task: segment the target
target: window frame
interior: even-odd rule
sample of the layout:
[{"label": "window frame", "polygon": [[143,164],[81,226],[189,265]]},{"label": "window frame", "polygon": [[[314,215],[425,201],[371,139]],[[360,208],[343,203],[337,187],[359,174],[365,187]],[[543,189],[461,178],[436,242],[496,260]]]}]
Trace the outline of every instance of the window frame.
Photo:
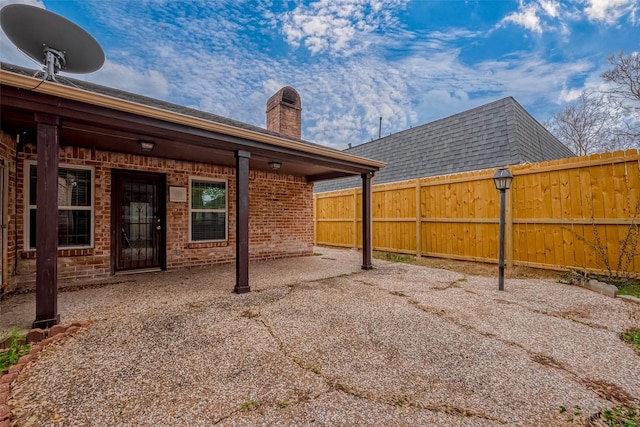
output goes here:
[{"label": "window frame", "polygon": [[[229,238],[229,188],[227,179],[193,176],[189,178],[188,219],[189,223],[188,238],[188,243],[205,243],[228,242]],[[222,239],[193,240],[192,228],[193,224],[192,215],[193,212],[206,212],[225,213],[224,238]],[[223,183],[225,188],[225,209],[194,209],[192,204],[193,198],[193,182],[217,183],[218,184]]]},{"label": "window frame", "polygon": [[[57,245],[57,250],[89,249],[94,248],[95,240],[95,167],[91,166],[66,163],[59,163],[58,168],[85,170],[90,171],[91,187],[91,195],[90,206],[58,206],[57,211],[63,210],[78,211],[90,211],[90,234],[89,239],[90,241],[88,245],[79,245],[61,246]],[[33,252],[37,249],[29,245],[31,235],[30,220],[30,214],[32,210],[37,211],[37,205],[30,205],[30,187],[31,177],[30,170],[31,166],[37,166],[37,161],[33,160],[26,160],[24,168],[24,216],[23,220],[24,228],[24,251]]]}]

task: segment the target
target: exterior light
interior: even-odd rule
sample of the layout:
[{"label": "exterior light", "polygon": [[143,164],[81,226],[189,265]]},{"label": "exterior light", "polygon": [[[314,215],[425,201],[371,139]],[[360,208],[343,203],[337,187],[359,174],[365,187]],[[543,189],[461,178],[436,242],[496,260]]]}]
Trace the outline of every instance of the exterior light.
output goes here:
[{"label": "exterior light", "polygon": [[141,150],[145,152],[150,152],[154,149],[155,145],[155,143],[156,142],[139,140],[138,142],[139,142]]},{"label": "exterior light", "polygon": [[270,163],[269,161],[269,166],[271,170],[276,171],[280,169],[283,163],[275,161],[271,161]]},{"label": "exterior light", "polygon": [[500,168],[493,177],[495,186],[500,192],[500,212],[499,235],[499,290],[504,291],[504,245],[505,223],[505,191],[510,188],[513,176],[508,169]]},{"label": "exterior light", "polygon": [[510,188],[513,177],[509,170],[504,168],[500,168],[495,174],[493,178],[496,189],[503,191]]}]

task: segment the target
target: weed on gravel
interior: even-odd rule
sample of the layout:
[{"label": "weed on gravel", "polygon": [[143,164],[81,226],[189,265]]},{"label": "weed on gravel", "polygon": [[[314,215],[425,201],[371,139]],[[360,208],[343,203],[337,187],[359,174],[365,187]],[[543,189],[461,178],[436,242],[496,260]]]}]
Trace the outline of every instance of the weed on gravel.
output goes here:
[{"label": "weed on gravel", "polygon": [[620,338],[624,341],[632,346],[636,352],[640,355],[640,328],[633,328],[619,334]]},{"label": "weed on gravel", "polygon": [[256,410],[259,406],[259,402],[256,399],[252,398],[248,398],[240,405],[240,410],[243,412]]},{"label": "weed on gravel", "polygon": [[632,408],[625,406],[608,409],[601,412],[600,417],[605,423],[606,426],[611,427],[617,426],[630,427],[640,426],[640,413],[637,408]]},{"label": "weed on gravel", "polygon": [[[380,251],[373,251],[373,258],[391,262],[411,264],[424,267],[442,269],[457,272],[464,275],[468,275],[490,277],[497,275],[498,271],[497,264],[459,260],[444,258],[425,257],[425,256],[418,257],[411,255]],[[539,269],[521,266],[513,266],[505,271],[505,277],[509,278],[526,279],[532,278],[537,279],[549,278],[558,279],[561,275],[556,271]]]},{"label": "weed on gravel", "polygon": [[31,346],[25,343],[25,335],[17,328],[13,328],[7,336],[3,337],[2,342],[6,342],[6,340],[10,339],[10,347],[0,352],[0,373],[4,373],[8,372],[9,368],[18,362],[19,359],[30,352]]},{"label": "weed on gravel", "polygon": [[399,263],[403,263],[416,264],[416,257],[414,256],[400,254],[396,253],[388,252],[377,252],[377,251],[373,253],[373,257],[377,259]]},{"label": "weed on gravel", "polygon": [[612,427],[636,427],[640,426],[640,409],[638,400],[616,385],[601,381],[593,381],[589,380],[585,383],[601,397],[611,402],[614,406],[612,408],[603,410],[590,416],[587,425],[590,427],[599,427],[603,426]]}]

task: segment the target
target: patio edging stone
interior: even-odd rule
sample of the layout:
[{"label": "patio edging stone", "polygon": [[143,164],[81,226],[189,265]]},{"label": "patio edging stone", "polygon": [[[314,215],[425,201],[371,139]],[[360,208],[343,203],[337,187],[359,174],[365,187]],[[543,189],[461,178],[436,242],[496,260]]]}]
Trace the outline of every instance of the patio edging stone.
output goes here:
[{"label": "patio edging stone", "polygon": [[633,303],[640,304],[640,298],[629,295],[617,295],[617,298],[620,298]]},{"label": "patio edging stone", "polygon": [[[36,359],[38,354],[47,346],[53,343],[58,342],[67,337],[74,336],[80,329],[85,329],[89,326],[90,322],[75,322],[68,325],[56,325],[47,329],[34,328],[29,331],[22,343],[31,344],[31,348],[29,352],[21,357],[16,364],[12,365],[7,372],[0,376],[0,427],[9,427],[11,420],[11,408],[8,404],[12,384],[22,370],[31,362]],[[9,337],[0,343],[0,348],[9,348],[10,342],[13,338]]]},{"label": "patio edging stone", "polygon": [[588,280],[584,280],[581,285],[586,289],[593,291],[612,298],[616,298],[618,290],[616,286],[608,284],[604,282],[599,281],[595,279]]}]

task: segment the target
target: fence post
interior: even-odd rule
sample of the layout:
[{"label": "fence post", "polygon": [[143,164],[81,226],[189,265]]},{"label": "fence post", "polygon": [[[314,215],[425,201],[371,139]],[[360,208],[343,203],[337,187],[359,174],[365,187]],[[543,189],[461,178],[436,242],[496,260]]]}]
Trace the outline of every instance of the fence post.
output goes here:
[{"label": "fence post", "polygon": [[358,243],[357,234],[358,230],[357,223],[357,188],[355,188],[351,191],[353,191],[353,208],[352,212],[353,212],[352,235],[353,235],[352,246],[354,248],[358,248]]},{"label": "fence post", "polygon": [[421,183],[419,177],[416,181],[416,189],[415,187],[416,195],[416,207],[415,211],[416,221],[416,257],[420,258],[422,253],[421,242],[421,228],[422,223],[421,218],[422,218],[421,211]]},{"label": "fence post", "polygon": [[[506,191],[505,212],[505,261],[507,270],[513,268],[513,242],[514,238],[513,233],[513,214],[512,203],[513,199],[512,194],[514,191],[514,186],[512,181],[511,188]],[[513,180],[515,182],[515,174]]]}]

